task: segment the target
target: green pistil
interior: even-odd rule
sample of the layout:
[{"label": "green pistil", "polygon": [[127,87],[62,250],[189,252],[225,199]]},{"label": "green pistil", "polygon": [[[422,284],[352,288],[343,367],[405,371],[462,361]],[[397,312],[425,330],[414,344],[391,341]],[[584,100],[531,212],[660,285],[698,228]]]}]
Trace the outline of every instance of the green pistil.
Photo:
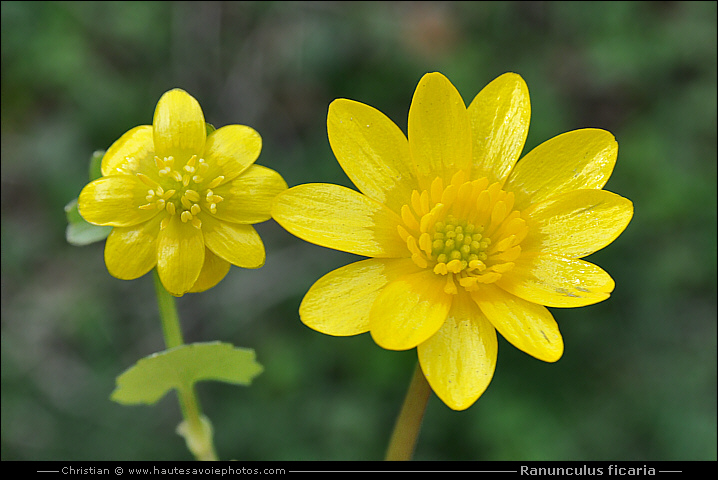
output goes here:
[{"label": "green pistil", "polygon": [[464,220],[458,220],[452,216],[448,216],[445,222],[437,222],[434,227],[432,247],[432,255],[438,263],[446,264],[455,260],[461,262],[461,270],[466,269],[472,261],[485,261],[487,257],[485,251],[491,243],[490,238],[484,238],[482,234],[484,230],[482,226],[477,226]]}]

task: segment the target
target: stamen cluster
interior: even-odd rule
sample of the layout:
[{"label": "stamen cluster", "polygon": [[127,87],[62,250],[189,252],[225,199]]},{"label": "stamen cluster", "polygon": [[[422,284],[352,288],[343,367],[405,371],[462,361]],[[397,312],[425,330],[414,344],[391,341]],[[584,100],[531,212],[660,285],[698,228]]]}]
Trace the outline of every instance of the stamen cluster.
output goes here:
[{"label": "stamen cluster", "polygon": [[465,172],[459,171],[445,188],[442,178],[437,177],[432,183],[429,190],[412,192],[411,201],[400,209],[403,225],[398,226],[398,233],[406,243],[413,261],[421,268],[432,268],[433,272],[447,277],[446,293],[458,294],[455,280],[467,290],[476,290],[479,284],[493,283],[512,268],[521,251],[520,243],[526,236],[528,229],[519,212],[513,209],[514,199],[513,193],[503,191],[499,183],[489,184],[488,179],[484,178],[465,182]]},{"label": "stamen cluster", "polygon": [[179,214],[181,221],[185,223],[189,222],[196,228],[200,229],[202,223],[199,217],[200,212],[216,213],[218,205],[224,198],[213,193],[213,189],[220,185],[224,180],[224,176],[217,176],[205,185],[205,176],[209,169],[209,165],[203,159],[193,155],[180,170],[174,168],[175,160],[173,156],[162,158],[155,156],[154,160],[158,170],[159,182],[141,173],[137,173],[138,178],[149,187],[145,198],[149,203],[139,206],[140,209],[149,210],[154,209],[165,210],[170,214],[162,220],[160,225],[161,229],[166,228],[172,215]]}]

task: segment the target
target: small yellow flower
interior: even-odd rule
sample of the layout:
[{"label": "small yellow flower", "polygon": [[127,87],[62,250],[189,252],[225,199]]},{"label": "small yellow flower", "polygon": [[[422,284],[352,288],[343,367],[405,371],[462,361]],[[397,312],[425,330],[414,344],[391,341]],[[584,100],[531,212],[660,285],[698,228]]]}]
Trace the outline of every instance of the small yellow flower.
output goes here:
[{"label": "small yellow flower", "polygon": [[229,125],[216,130],[206,124],[199,102],[183,90],[175,89],[165,93],[157,104],[152,125],[138,126],[127,132],[108,149],[101,162],[102,176],[85,186],[78,199],[78,210],[85,220],[93,224],[113,227],[105,245],[105,261],[109,272],[115,277],[128,280],[140,277],[156,266],[164,287],[175,296],[206,290],[216,285],[227,273],[231,264],[246,268],[260,268],[265,262],[264,246],[252,224],[268,220],[272,198],[287,187],[281,176],[273,170],[254,164],[261,150],[261,136],[249,126]]},{"label": "small yellow flower", "polygon": [[331,336],[355,335],[369,331],[377,344],[389,350],[417,349],[420,365],[432,389],[451,409],[462,410],[472,405],[488,386],[495,370],[497,351],[496,330],[518,349],[547,362],[557,361],[563,353],[563,339],[548,307],[579,307],[605,300],[615,286],[610,276],[597,266],[580,259],[612,243],[626,227],[634,213],[631,201],[602,189],[614,168],[618,146],[610,132],[594,129],[575,130],[558,136],[536,147],[517,163],[528,132],[530,106],[527,86],[519,74],[507,73],[494,80],[475,97],[468,109],[455,87],[439,72],[423,76],[414,94],[408,118],[408,139],[390,119],[374,108],[348,99],[336,99],[329,107],[327,126],[331,148],[347,175],[362,193],[332,184],[302,184],[277,195],[271,211],[276,221],[296,236],[319,245],[372,258],[353,263],[326,274],[311,287],[300,305],[300,317],[307,326]]}]

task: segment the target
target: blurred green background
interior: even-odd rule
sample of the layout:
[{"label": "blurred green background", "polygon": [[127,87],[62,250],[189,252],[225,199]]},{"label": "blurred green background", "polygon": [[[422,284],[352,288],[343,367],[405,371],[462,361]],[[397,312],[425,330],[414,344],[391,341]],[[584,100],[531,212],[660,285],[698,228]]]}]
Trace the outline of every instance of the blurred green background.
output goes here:
[{"label": "blurred green background", "polygon": [[[87,182],[87,164],[93,149],[104,149],[132,126],[151,123],[156,100],[168,89],[180,86],[198,99],[212,125],[247,124],[259,131],[265,144],[258,162],[280,171],[290,186],[308,182],[350,183],[329,150],[325,124],[328,103],[341,96],[378,107],[406,131],[407,113],[415,86],[425,72],[441,71],[455,84],[468,104],[483,86],[507,70],[521,73],[531,90],[532,123],[525,151],[562,132],[585,127],[607,128],[620,145],[618,164],[606,188],[634,201],[636,215],[626,231],[611,246],[589,258],[612,274],[618,286],[609,301],[579,309],[553,309],[566,341],[565,355],[557,364],[543,364],[500,340],[497,374],[485,394],[466,412],[453,412],[434,396],[430,400],[415,457],[421,460],[716,460],[716,2],[378,2],[198,2],[2,2],[2,460],[191,459],[182,439],[173,432],[181,418],[174,393],[153,406],[124,407],[109,401],[115,377],[142,357],[164,348],[150,275],[130,282],[112,278],[103,264],[103,242],[80,248],[65,243],[65,206]],[[337,339],[313,331],[301,324],[296,311],[303,295],[316,278],[357,258],[302,242],[271,221],[257,226],[268,250],[266,266],[252,272],[233,267],[223,282],[205,294],[183,296],[178,302],[187,342],[219,340],[254,349],[266,370],[249,389],[210,382],[197,386],[204,411],[214,422],[220,458],[246,460],[380,460],[416,362],[416,351],[390,352],[377,347],[368,335]]]}]

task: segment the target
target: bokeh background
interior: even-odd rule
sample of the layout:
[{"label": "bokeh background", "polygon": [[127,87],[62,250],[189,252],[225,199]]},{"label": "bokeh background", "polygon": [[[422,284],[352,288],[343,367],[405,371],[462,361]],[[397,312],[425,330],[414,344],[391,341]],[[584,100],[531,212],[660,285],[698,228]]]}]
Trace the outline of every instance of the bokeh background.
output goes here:
[{"label": "bokeh background", "polygon": [[[326,108],[335,97],[352,98],[380,109],[405,130],[413,90],[424,72],[441,71],[455,84],[468,104],[483,86],[505,71],[519,72],[529,84],[533,117],[525,151],[562,132],[585,127],[607,128],[619,140],[619,161],[606,188],[633,200],[634,221],[611,246],[589,258],[612,274],[618,286],[609,301],[579,309],[553,309],[566,341],[565,355],[557,364],[543,364],[500,340],[497,374],[482,398],[465,412],[453,412],[434,396],[430,400],[415,458],[425,460],[716,460],[716,2],[191,2],[2,2],[2,460],[168,460],[192,458],[174,429],[181,418],[174,393],[153,406],[124,407],[109,401],[116,376],[142,357],[164,348],[150,275],[130,282],[111,278],[103,264],[103,242],[80,248],[66,244],[64,207],[86,184],[88,160],[94,149],[104,149],[131,127],[150,123],[157,100],[168,88],[181,87],[196,97],[213,125],[246,124],[258,129],[265,143],[258,163],[277,169],[291,186],[308,182],[350,183],[332,155],[326,136]],[[416,352],[386,352],[367,335],[338,339],[312,331],[301,323],[296,312],[303,295],[316,278],[357,258],[302,242],[270,221],[257,226],[268,250],[266,266],[253,272],[233,267],[223,282],[205,294],[184,296],[178,302],[187,342],[219,340],[255,349],[265,371],[250,388],[205,382],[197,386],[204,411],[214,422],[220,458],[246,460],[380,460],[416,362]]]}]

